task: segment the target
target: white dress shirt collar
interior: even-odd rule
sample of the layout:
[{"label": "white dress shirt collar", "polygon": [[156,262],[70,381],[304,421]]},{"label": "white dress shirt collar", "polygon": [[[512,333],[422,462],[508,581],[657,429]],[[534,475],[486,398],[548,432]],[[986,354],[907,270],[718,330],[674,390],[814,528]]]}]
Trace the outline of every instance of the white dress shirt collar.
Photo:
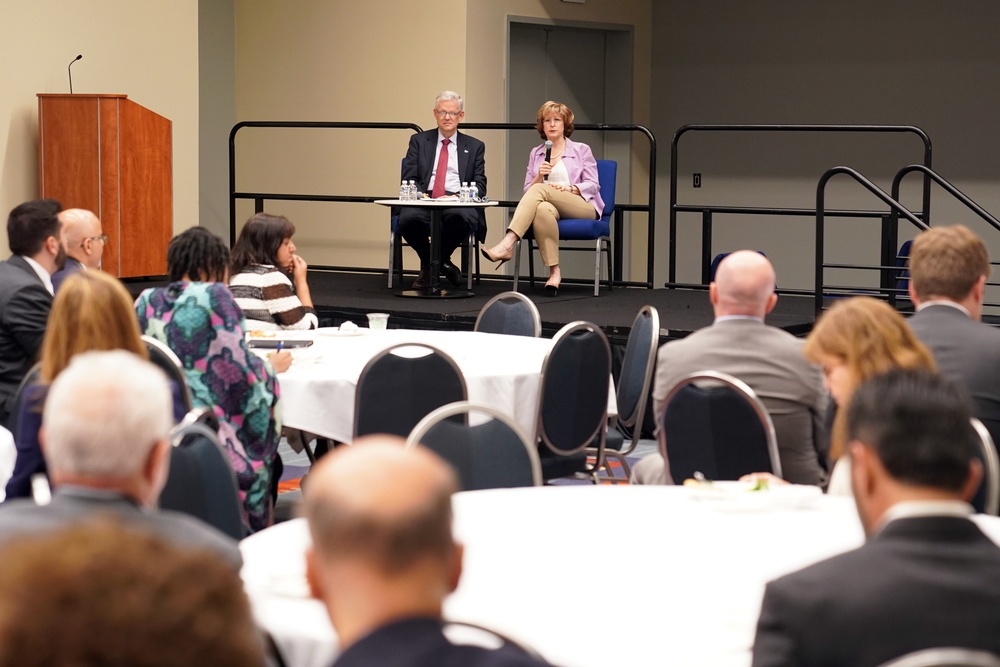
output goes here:
[{"label": "white dress shirt collar", "polygon": [[877,525],[876,533],[881,531],[888,523],[898,519],[941,516],[954,517],[970,517],[974,511],[971,505],[965,502],[957,500],[926,500],[924,501],[906,501],[897,503],[884,512]]},{"label": "white dress shirt collar", "polygon": [[23,255],[21,257],[25,260],[38,276],[50,294],[54,295],[54,289],[49,272],[37,262],[31,258]]},{"label": "white dress shirt collar", "polygon": [[958,310],[962,312],[967,316],[971,318],[971,313],[963,306],[957,302],[946,299],[938,299],[936,300],[930,300],[922,303],[916,308],[917,312],[931,306],[947,306]]}]

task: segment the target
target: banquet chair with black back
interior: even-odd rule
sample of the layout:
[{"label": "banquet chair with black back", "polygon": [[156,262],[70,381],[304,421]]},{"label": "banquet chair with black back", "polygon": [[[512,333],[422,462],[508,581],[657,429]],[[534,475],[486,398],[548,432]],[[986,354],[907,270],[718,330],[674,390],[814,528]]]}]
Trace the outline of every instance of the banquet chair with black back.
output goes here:
[{"label": "banquet chair with black back", "polygon": [[774,427],[766,408],[748,385],[731,375],[714,371],[700,371],[681,378],[667,393],[660,415],[660,449],[666,463],[668,476],[678,483],[693,477],[696,471],[712,480],[737,480],[743,475],[755,472],[769,472],[780,478],[782,474]]},{"label": "banquet chair with black back", "polygon": [[972,418],[971,422],[977,436],[976,441],[978,455],[983,467],[983,477],[978,490],[972,500],[972,504],[976,511],[997,517],[1000,512],[1000,463],[995,446],[989,431],[979,419]]},{"label": "banquet chair with black back", "polygon": [[177,384],[185,411],[190,412],[193,406],[191,393],[181,361],[171,349],[162,342],[148,335],[142,335],[141,339],[146,347],[151,362],[163,371],[167,376],[169,380]]},{"label": "banquet chair with black back", "polygon": [[[19,438],[19,432],[20,428],[19,417],[23,404],[27,397],[26,392],[28,388],[38,383],[41,367],[41,362],[36,362],[28,371],[22,379],[15,391],[10,406],[9,422],[7,427],[16,442]],[[0,421],[0,427],[5,425]]]},{"label": "banquet chair with black back", "polygon": [[387,348],[369,360],[359,375],[355,396],[354,438],[375,433],[391,434],[406,438],[417,424],[428,414],[443,405],[467,399],[467,387],[461,370],[450,356],[433,346],[413,343],[400,343]]},{"label": "banquet chair with black back", "polygon": [[[537,451],[511,417],[490,406],[463,401],[449,404],[430,412],[413,430],[406,442],[407,447],[423,446],[433,451],[455,468],[463,491],[484,489],[535,486],[541,485],[541,470]],[[470,420],[469,415],[482,414],[486,419]]]},{"label": "banquet chair with black back", "polygon": [[242,518],[242,509],[236,479],[225,449],[218,439],[218,421],[214,413],[205,408],[195,408],[171,431],[171,452],[168,476],[159,500],[159,507],[195,516],[238,541],[245,536]]},{"label": "banquet chair with black back", "polygon": [[[590,322],[576,321],[566,325],[554,337],[552,346],[543,363],[537,423],[538,447],[544,480],[583,475],[596,484],[598,470],[605,465],[605,439],[607,427],[609,381],[611,370],[611,353],[608,339],[600,328]],[[594,457],[593,463],[588,463],[588,453]]]},{"label": "banquet chair with black back", "polygon": [[[626,480],[632,476],[626,458],[636,447],[640,438],[654,372],[659,339],[659,316],[655,307],[646,304],[638,313],[633,323],[626,345],[616,393],[618,414],[616,424],[607,430],[605,456],[618,460],[623,470]],[[631,439],[626,446],[625,439]]]},{"label": "banquet chair with black back", "polygon": [[482,308],[475,322],[474,330],[479,332],[538,337],[541,333],[541,321],[539,312],[536,305],[527,297],[519,292],[509,291],[497,295],[489,300]]},{"label": "banquet chair with black back", "polygon": [[1000,656],[991,652],[981,650],[959,647],[937,647],[918,650],[884,663],[879,667],[1000,667]]}]

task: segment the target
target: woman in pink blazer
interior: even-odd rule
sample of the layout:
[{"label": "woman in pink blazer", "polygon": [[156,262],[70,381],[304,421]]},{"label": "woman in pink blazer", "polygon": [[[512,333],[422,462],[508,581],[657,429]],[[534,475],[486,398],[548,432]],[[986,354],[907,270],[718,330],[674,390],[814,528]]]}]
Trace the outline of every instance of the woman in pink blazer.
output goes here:
[{"label": "woman in pink blazer", "polygon": [[559,218],[596,219],[601,216],[604,206],[600,193],[596,161],[588,145],[569,140],[574,130],[574,114],[565,104],[547,100],[537,112],[536,128],[543,139],[551,143],[550,157],[546,160],[546,147],[544,143],[534,148],[530,153],[524,186],[525,193],[517,207],[505,236],[496,246],[482,252],[487,259],[502,264],[512,258],[516,243],[532,225],[543,262],[549,269],[549,278],[545,285],[545,295],[556,297],[561,280],[558,252],[558,222]]}]

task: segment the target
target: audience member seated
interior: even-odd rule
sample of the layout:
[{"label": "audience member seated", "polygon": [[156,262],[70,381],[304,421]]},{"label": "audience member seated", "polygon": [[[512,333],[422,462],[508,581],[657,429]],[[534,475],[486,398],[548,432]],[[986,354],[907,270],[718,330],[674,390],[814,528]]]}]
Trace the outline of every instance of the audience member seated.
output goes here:
[{"label": "audience member seated", "polygon": [[296,247],[292,240],[296,228],[287,218],[258,212],[246,222],[232,251],[232,270],[229,282],[233,296],[245,315],[247,327],[251,330],[312,329],[319,326],[307,281],[307,262],[295,253]]},{"label": "audience member seated", "polygon": [[166,479],[170,453],[169,433],[173,423],[170,390],[166,376],[152,364],[125,350],[101,352],[87,352],[77,355],[51,385],[46,402],[41,440],[54,492],[50,504],[38,505],[26,498],[10,500],[0,505],[0,547],[18,540],[22,534],[55,530],[97,515],[111,514],[128,525],[154,533],[177,545],[213,551],[236,569],[242,561],[235,541],[195,519],[182,514],[155,510],[157,501]]},{"label": "audience member seated", "polygon": [[[277,449],[281,431],[278,382],[269,364],[249,350],[246,343],[244,317],[226,284],[229,266],[229,249],[221,239],[204,228],[193,227],[175,237],[168,247],[169,286],[145,290],[135,302],[140,330],[166,344],[182,362],[195,406],[213,409],[220,422],[219,438],[225,445],[236,475],[249,531],[254,532],[270,525],[280,465]],[[271,356],[276,364],[283,357]]]},{"label": "audience member seated", "polygon": [[405,666],[452,665],[493,667],[544,664],[513,649],[492,650],[451,644],[442,633],[442,606],[444,598],[457,588],[462,568],[462,547],[453,540],[451,496],[459,487],[453,470],[435,455],[421,448],[405,449],[403,439],[390,436],[371,436],[357,440],[352,447],[338,449],[316,463],[303,499],[313,545],[307,553],[307,576],[314,596],[324,602],[340,642],[342,652],[334,667],[381,665]]},{"label": "audience member seated", "polygon": [[989,429],[995,443],[1000,442],[1000,330],[980,322],[987,279],[991,270],[987,248],[981,239],[964,226],[934,227],[920,234],[913,242],[909,263],[910,275],[909,292],[918,312],[908,320],[914,334],[930,349],[942,374],[966,389],[973,400],[974,415]]},{"label": "audience member seated", "polygon": [[873,667],[918,649],[955,646],[1000,653],[1000,550],[969,518],[973,508],[966,503],[978,485],[983,472],[975,453],[975,434],[969,423],[970,409],[964,394],[943,377],[921,370],[897,370],[868,380],[857,389],[846,412],[845,439],[852,464],[851,477],[858,513],[868,539],[865,545],[770,582],[765,590],[753,651],[753,667]]},{"label": "audience member seated", "polygon": [[544,142],[530,152],[524,185],[524,195],[516,208],[505,236],[496,246],[482,253],[490,261],[502,263],[512,258],[516,242],[532,227],[543,262],[549,269],[549,276],[545,286],[545,295],[556,297],[561,280],[558,243],[559,237],[558,221],[562,218],[573,219],[600,219],[604,206],[600,193],[596,160],[589,146],[569,139],[574,130],[574,114],[567,105],[547,100],[536,113],[536,129],[544,141],[551,142],[549,159]]},{"label": "audience member seated", "polygon": [[64,280],[74,273],[84,270],[100,270],[103,252],[108,238],[103,232],[100,220],[90,211],[82,209],[68,209],[59,213],[58,218],[62,224],[63,238],[67,256],[64,266],[52,275],[53,292],[58,292]]},{"label": "audience member seated", "polygon": [[199,550],[183,550],[154,535],[127,529],[117,521],[90,521],[8,546],[0,555],[4,565],[0,570],[0,667],[48,667],[59,665],[82,667],[142,666],[147,667],[188,667],[194,665],[237,667],[259,667],[264,664],[261,644],[255,630],[251,611],[237,572],[213,554]]},{"label": "audience member seated", "polygon": [[[17,459],[12,477],[7,485],[7,497],[27,497],[31,495],[31,480],[34,474],[46,474],[45,461],[39,446],[38,435],[47,388],[74,356],[82,352],[121,349],[147,360],[147,350],[141,339],[130,295],[118,280],[99,271],[79,271],[64,282],[54,301],[41,351],[41,365],[38,383],[25,387],[17,418]],[[175,393],[174,412],[175,419],[182,419],[184,411],[178,387],[172,387]]]},{"label": "audience member seated", "polygon": [[57,200],[43,199],[20,204],[11,211],[7,224],[8,244],[13,256],[0,264],[0,425],[7,426],[18,386],[36,360],[44,335],[53,295],[51,275],[65,263],[65,249],[61,239],[61,224],[57,216],[61,208]]},{"label": "audience member seated", "polygon": [[[667,392],[682,378],[697,371],[712,370],[730,374],[746,383],[759,397],[770,414],[775,427],[783,478],[791,483],[821,485],[827,482],[826,432],[823,425],[827,402],[819,368],[808,363],[802,355],[803,341],[778,328],[766,325],[763,320],[776,304],[774,269],[766,258],[757,252],[742,250],[730,254],[719,265],[715,281],[710,285],[709,296],[715,316],[714,324],[677,341],[668,342],[659,349],[653,393],[655,414],[660,415]],[[670,484],[663,458],[657,453],[636,464],[632,482],[643,484]]]},{"label": "audience member seated", "polygon": [[918,341],[901,315],[884,302],[870,297],[855,297],[836,302],[819,320],[808,337],[804,350],[805,357],[811,362],[822,366],[826,385],[838,409],[833,420],[830,451],[831,460],[836,461],[827,492],[838,495],[850,495],[850,459],[847,452],[845,431],[846,411],[840,408],[850,402],[852,394],[859,384],[876,375],[895,369],[911,369],[936,370],[934,360],[925,346]]}]

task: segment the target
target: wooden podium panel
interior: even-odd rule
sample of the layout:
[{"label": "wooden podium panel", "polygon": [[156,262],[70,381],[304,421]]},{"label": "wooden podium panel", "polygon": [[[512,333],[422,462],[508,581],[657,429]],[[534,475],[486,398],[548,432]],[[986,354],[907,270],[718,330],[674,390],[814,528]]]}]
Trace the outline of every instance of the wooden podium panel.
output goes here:
[{"label": "wooden podium panel", "polygon": [[40,197],[56,198],[66,208],[84,208],[94,211],[101,220],[104,231],[109,237],[102,259],[103,270],[120,277],[152,276],[166,274],[166,252],[172,233],[172,130],[171,121],[127,99],[125,95],[39,94],[39,169]]}]

